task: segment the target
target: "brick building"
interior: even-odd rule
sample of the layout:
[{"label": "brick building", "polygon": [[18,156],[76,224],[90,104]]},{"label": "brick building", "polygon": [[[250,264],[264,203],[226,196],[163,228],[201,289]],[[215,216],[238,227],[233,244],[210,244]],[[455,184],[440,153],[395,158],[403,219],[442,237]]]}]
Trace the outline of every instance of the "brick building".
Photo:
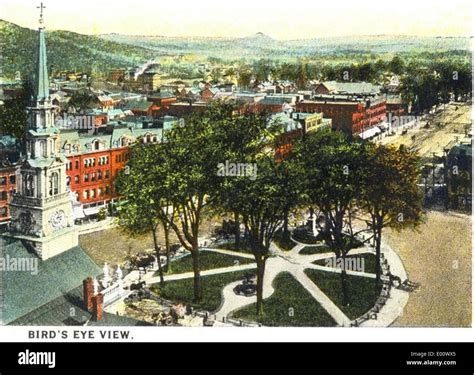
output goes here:
[{"label": "brick building", "polygon": [[9,204],[11,200],[12,196],[16,190],[16,167],[8,163],[0,165],[0,225],[6,224],[10,218],[10,213]]},{"label": "brick building", "polygon": [[80,219],[97,214],[103,208],[107,208],[110,203],[114,203],[119,196],[113,187],[118,174],[125,166],[129,158],[129,146],[136,142],[146,143],[158,143],[162,141],[163,135],[163,128],[148,127],[144,128],[135,124],[115,125],[110,124],[95,135],[82,135],[75,131],[68,131],[60,133],[61,148],[68,160],[66,168],[67,179],[66,183],[73,196],[75,202],[74,209],[76,219]]},{"label": "brick building", "polygon": [[366,100],[354,99],[348,96],[319,96],[310,101],[306,100],[300,102],[296,104],[296,112],[319,113],[323,113],[324,118],[332,118],[332,130],[340,130],[351,136],[359,134],[385,121],[387,112],[386,104],[386,100],[382,98],[373,98]]}]

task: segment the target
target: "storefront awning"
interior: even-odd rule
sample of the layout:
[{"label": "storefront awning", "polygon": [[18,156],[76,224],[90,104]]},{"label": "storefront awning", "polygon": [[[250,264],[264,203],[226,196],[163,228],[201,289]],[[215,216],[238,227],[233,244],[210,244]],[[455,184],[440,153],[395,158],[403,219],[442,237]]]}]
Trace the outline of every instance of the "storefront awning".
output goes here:
[{"label": "storefront awning", "polygon": [[373,128],[367,130],[363,132],[359,135],[362,139],[369,139],[381,133],[381,132],[380,128],[377,127],[373,127]]},{"label": "storefront awning", "polygon": [[102,206],[98,206],[96,207],[86,208],[85,207],[84,212],[86,216],[90,216],[98,214],[102,208],[105,208]]},{"label": "storefront awning", "polygon": [[85,218],[85,214],[83,209],[82,206],[76,206],[74,207],[73,208],[73,212],[74,220],[82,219]]}]

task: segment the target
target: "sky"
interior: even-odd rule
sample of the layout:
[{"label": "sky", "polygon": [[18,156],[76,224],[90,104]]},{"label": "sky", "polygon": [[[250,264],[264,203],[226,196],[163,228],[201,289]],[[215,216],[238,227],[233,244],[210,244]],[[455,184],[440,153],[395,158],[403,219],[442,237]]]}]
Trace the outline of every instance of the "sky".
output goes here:
[{"label": "sky", "polygon": [[[242,0],[238,1],[212,0],[43,0],[45,7],[45,23],[48,30],[67,30],[87,34],[117,33],[139,35],[230,37],[243,37],[262,32],[276,39],[305,39],[323,37],[390,34],[394,35],[441,36],[472,36],[472,0],[322,0]],[[39,15],[38,6],[41,0],[0,0],[0,18],[30,28],[37,28]]]}]

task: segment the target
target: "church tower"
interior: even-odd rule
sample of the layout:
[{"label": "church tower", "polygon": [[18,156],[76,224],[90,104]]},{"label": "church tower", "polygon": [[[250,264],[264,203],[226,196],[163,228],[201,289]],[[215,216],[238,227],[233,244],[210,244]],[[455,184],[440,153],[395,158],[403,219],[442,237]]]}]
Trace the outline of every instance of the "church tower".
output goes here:
[{"label": "church tower", "polygon": [[71,202],[66,184],[66,158],[60,149],[59,138],[59,130],[55,127],[53,107],[50,96],[45,35],[45,30],[43,24],[43,5],[41,5],[40,25],[38,32],[38,47],[37,62],[34,86],[34,95],[31,105],[28,109],[28,120],[25,138],[24,155],[17,173],[17,191],[11,203],[11,217],[10,234],[24,242],[43,260],[48,259],[64,252],[78,245],[78,232],[74,225]]}]

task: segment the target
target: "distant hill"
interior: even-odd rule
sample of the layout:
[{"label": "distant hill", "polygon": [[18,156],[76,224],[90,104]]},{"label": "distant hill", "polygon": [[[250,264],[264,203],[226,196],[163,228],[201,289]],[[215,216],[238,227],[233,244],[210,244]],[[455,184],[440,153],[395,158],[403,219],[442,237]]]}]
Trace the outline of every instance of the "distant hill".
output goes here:
[{"label": "distant hill", "polygon": [[[99,37],[79,34],[66,31],[47,31],[48,65],[58,70],[75,70],[88,72],[93,70],[104,71],[113,68],[134,65],[156,57],[156,53],[149,49],[136,46],[109,41]],[[6,21],[0,20],[0,42],[2,46],[3,59],[2,64],[4,75],[11,76],[19,71],[23,76],[31,73],[35,63],[35,56],[37,48],[37,34],[35,30],[27,29]]]},{"label": "distant hill", "polygon": [[175,37],[153,36],[139,36],[115,34],[101,35],[102,39],[152,49],[161,55],[169,55],[192,54],[228,59],[251,58],[268,58],[281,59],[308,56],[319,56],[369,54],[379,55],[384,54],[419,52],[425,52],[468,51],[470,47],[470,39],[466,37],[427,37],[393,36],[388,35],[322,38],[284,41],[274,39],[262,32],[243,38]]},{"label": "distant hill", "polygon": [[[379,55],[390,53],[429,52],[438,53],[455,50],[464,54],[470,47],[470,38],[419,37],[404,37],[384,35],[360,37],[317,38],[313,39],[285,41],[274,39],[261,32],[242,38],[176,37],[152,36],[133,36],[114,33],[97,36],[86,35],[65,31],[47,31],[48,63],[57,70],[106,71],[113,68],[137,65],[146,61],[166,56],[189,55],[227,59],[258,59],[263,58],[279,60],[286,60],[301,57],[330,57],[369,54]],[[35,62],[36,44],[36,31],[22,27],[0,19],[0,42],[2,46],[4,75],[11,78],[17,70],[23,75],[31,73]]]}]

